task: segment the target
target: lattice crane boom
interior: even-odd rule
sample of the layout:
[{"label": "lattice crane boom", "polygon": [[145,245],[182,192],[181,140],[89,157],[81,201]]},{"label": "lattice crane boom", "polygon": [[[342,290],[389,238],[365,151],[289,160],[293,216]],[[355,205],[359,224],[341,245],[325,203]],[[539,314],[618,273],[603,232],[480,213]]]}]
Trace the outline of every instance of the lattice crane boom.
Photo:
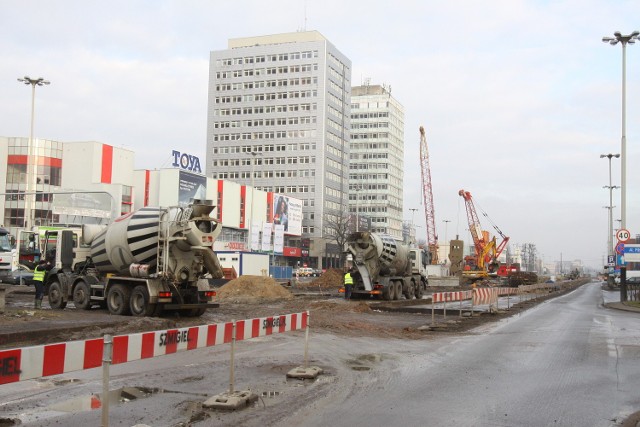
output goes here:
[{"label": "lattice crane boom", "polygon": [[426,230],[428,249],[431,255],[431,265],[438,264],[438,237],[436,233],[435,222],[435,217],[429,160],[428,149],[424,127],[420,126],[420,161],[421,165],[422,189],[423,198],[426,221]]},{"label": "lattice crane boom", "polygon": [[[505,248],[509,240],[509,237],[504,235],[500,229],[493,223],[493,227],[501,237],[502,241],[498,244],[495,244],[495,253],[491,255],[483,249],[491,242],[486,239],[481,227],[472,198],[471,193],[461,189],[458,194],[464,199],[469,227],[469,230],[473,239],[475,252],[477,257],[483,256],[481,254],[485,253],[485,261],[489,262],[491,257],[497,259]],[[483,214],[488,218],[486,213]]]}]

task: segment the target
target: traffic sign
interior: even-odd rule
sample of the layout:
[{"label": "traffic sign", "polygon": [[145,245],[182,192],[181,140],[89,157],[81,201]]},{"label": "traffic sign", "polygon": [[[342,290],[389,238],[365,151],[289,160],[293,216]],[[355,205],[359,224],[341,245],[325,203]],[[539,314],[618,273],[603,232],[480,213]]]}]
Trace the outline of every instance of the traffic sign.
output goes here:
[{"label": "traffic sign", "polygon": [[616,237],[619,242],[627,242],[630,238],[631,237],[630,232],[626,229],[620,229],[616,231]]},{"label": "traffic sign", "polygon": [[620,242],[616,245],[615,249],[617,254],[623,255],[624,253],[625,244],[621,242]]}]

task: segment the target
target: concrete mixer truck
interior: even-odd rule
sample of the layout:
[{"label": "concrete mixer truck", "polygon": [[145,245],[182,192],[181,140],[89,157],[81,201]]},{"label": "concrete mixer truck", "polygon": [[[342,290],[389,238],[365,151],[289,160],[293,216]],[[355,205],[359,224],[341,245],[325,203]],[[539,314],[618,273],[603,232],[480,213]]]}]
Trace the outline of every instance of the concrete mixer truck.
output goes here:
[{"label": "concrete mixer truck", "polygon": [[68,301],[72,301],[76,308],[87,310],[97,305],[108,309],[111,314],[142,316],[159,315],[165,310],[176,310],[188,316],[200,316],[209,308],[219,306],[211,302],[215,292],[211,290],[207,278],[221,278],[223,274],[219,261],[213,250],[213,244],[222,227],[210,214],[215,207],[210,200],[194,200],[192,204],[182,207],[146,207],[116,219],[109,225],[84,225],[80,228],[53,230],[45,237],[44,256],[55,265],[45,279],[45,291],[52,309],[64,309]]},{"label": "concrete mixer truck", "polygon": [[352,274],[354,281],[352,297],[374,297],[386,300],[399,300],[403,294],[406,299],[422,298],[428,282],[426,267],[429,262],[429,252],[425,249],[411,248],[396,240],[392,236],[364,231],[352,233],[347,238],[347,247],[352,260]]}]

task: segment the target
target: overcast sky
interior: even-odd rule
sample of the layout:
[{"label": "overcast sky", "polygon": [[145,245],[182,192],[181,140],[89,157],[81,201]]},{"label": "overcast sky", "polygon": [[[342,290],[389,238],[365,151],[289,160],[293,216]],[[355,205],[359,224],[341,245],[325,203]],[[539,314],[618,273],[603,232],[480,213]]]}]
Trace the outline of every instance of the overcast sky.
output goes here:
[{"label": "overcast sky", "polygon": [[[0,135],[29,137],[31,90],[16,81],[19,76],[44,77],[52,84],[36,90],[35,137],[67,142],[93,140],[134,151],[136,168],[155,169],[170,166],[173,148],[205,158],[209,51],[227,49],[227,39],[316,29],[352,61],[352,83],[359,86],[366,77],[373,83],[391,85],[393,95],[405,108],[405,219],[419,224],[418,237],[425,235],[419,164],[419,125],[426,127],[429,148],[436,220],[440,242],[459,236],[469,242],[464,202],[457,192],[462,188],[472,193],[484,228],[492,231],[491,220],[516,244],[533,243],[546,262],[581,259],[584,264],[598,268],[606,260],[608,225],[608,161],[598,155],[621,152],[622,47],[603,44],[601,37],[640,29],[640,2],[636,0],[496,1],[347,1],[339,0],[174,1],[0,0]],[[627,229],[640,235],[640,65],[640,45],[627,48]],[[620,160],[612,160],[613,185],[620,185]],[[620,219],[620,190],[614,190],[614,219]]]}]

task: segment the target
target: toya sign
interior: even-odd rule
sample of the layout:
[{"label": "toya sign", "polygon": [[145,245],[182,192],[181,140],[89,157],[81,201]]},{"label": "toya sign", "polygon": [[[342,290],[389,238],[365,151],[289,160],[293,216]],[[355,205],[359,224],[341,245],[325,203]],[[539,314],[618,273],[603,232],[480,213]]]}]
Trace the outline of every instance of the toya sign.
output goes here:
[{"label": "toya sign", "polygon": [[184,170],[195,172],[202,173],[199,158],[195,156],[186,153],[182,153],[173,149],[172,154],[174,161],[172,166],[179,167]]}]

